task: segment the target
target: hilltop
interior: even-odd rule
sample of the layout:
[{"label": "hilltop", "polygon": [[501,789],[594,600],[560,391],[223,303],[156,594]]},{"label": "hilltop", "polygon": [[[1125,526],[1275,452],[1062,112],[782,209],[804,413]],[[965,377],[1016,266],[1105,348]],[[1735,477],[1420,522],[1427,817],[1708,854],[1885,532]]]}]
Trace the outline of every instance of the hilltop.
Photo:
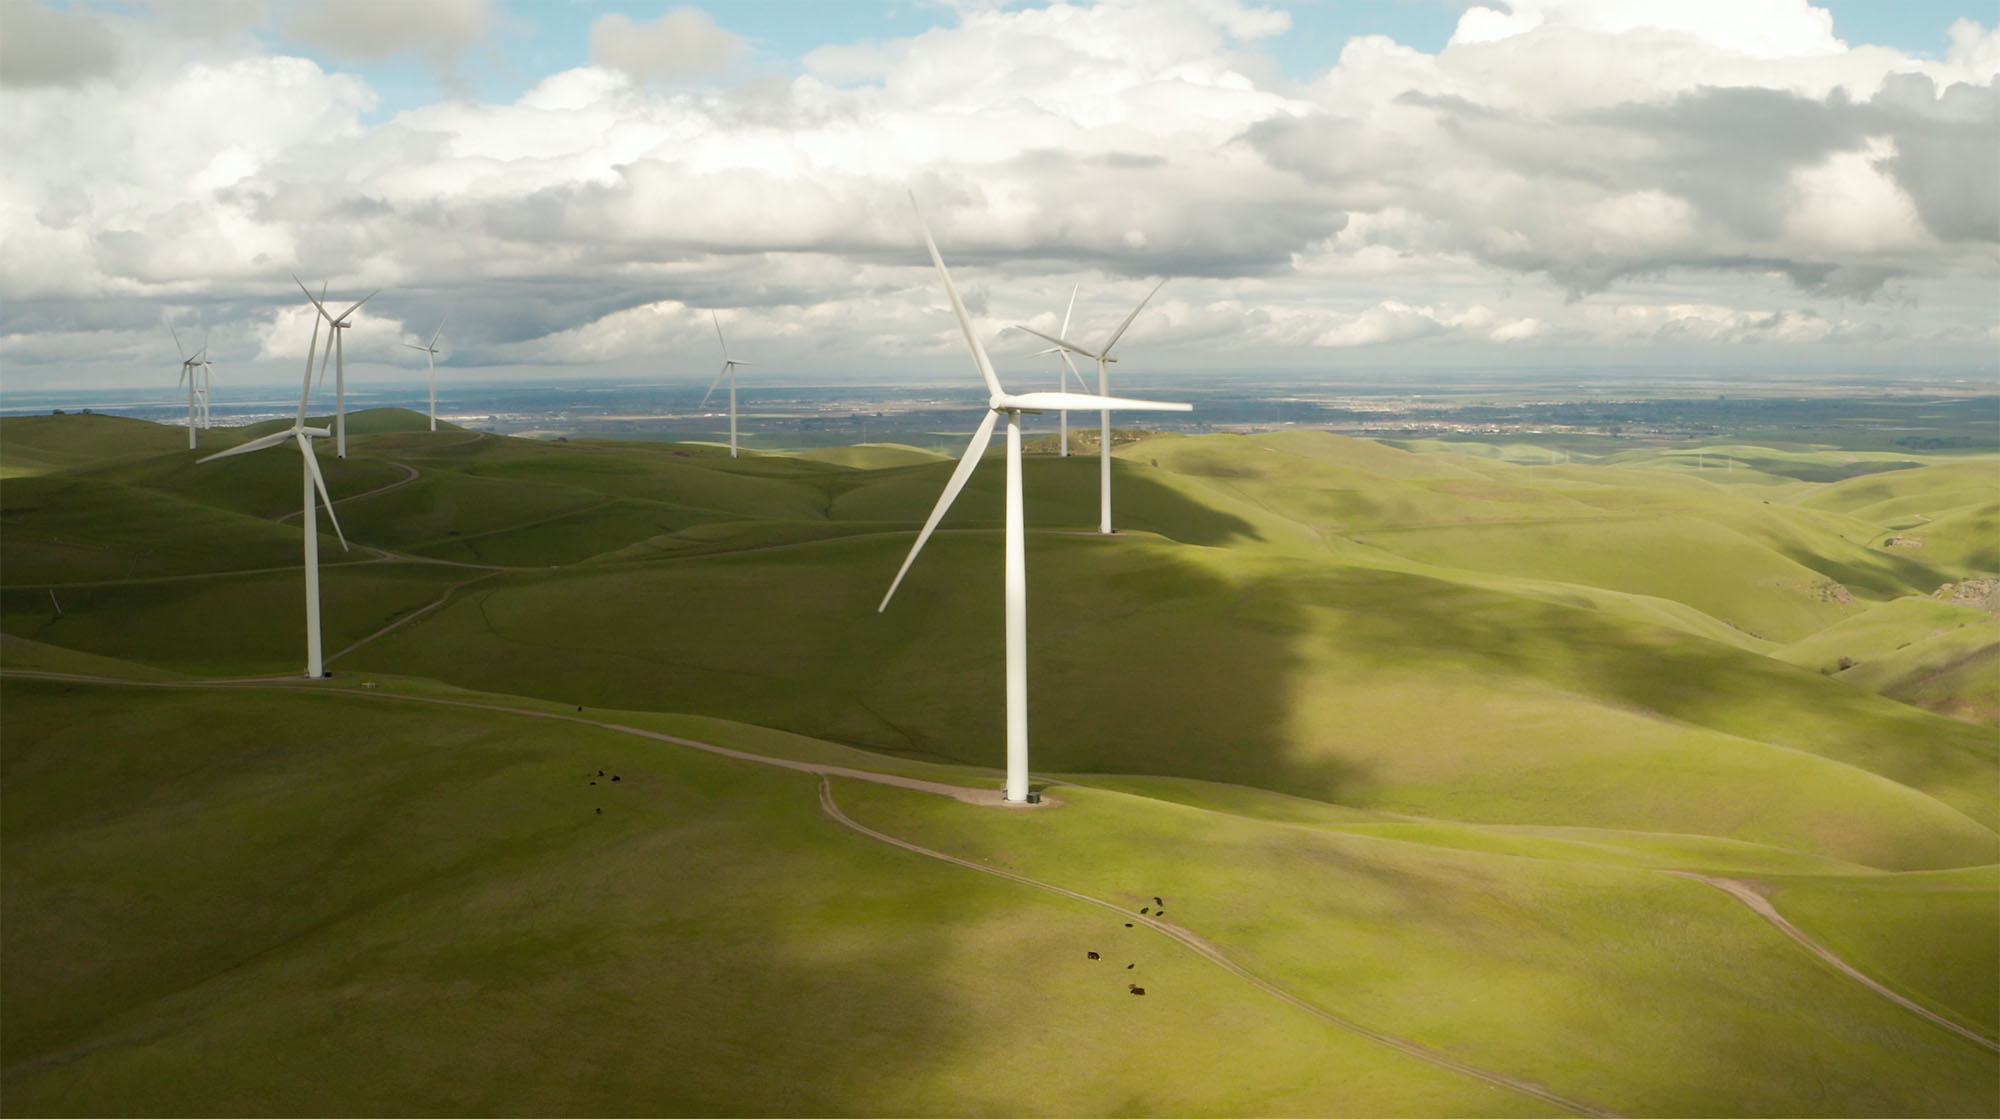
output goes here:
[{"label": "hilltop", "polygon": [[[1994,1097],[2000,937],[2000,628],[1981,589],[2000,576],[2000,456],[1824,452],[1733,444],[1569,462],[1527,445],[1505,455],[1314,433],[1115,436],[1118,535],[1098,536],[1094,456],[1026,460],[1034,772],[1058,808],[986,810],[934,792],[998,782],[1000,471],[979,471],[885,614],[875,607],[953,465],[931,451],[885,444],[736,458],[711,445],[430,433],[414,412],[354,413],[347,461],[318,448],[352,552],[321,539],[330,681],[299,681],[298,463],[278,453],[192,464],[257,429],[186,434],[92,415],[0,421],[0,637],[6,778],[4,1106],[9,1113],[302,1110],[1505,1114],[1573,1107],[1637,1114],[1981,1113]],[[1742,889],[1907,1005],[1833,970],[1717,883]],[[1213,1061],[1218,1021],[1255,1060]],[[677,1060],[617,1062],[636,1038]],[[659,734],[742,752],[717,758]]]}]

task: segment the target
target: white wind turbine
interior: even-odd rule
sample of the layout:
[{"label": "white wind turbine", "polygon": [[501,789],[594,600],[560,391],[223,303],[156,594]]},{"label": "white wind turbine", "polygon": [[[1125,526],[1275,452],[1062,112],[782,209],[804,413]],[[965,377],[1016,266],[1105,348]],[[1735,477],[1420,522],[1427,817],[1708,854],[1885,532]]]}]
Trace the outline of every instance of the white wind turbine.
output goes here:
[{"label": "white wind turbine", "polygon": [[[344,396],[344,349],[342,338],[344,331],[350,327],[349,317],[379,291],[372,292],[337,316],[330,315],[320,298],[315,298],[294,273],[295,282],[313,303],[320,317],[326,320],[331,330],[329,352],[335,355],[336,373],[336,406],[335,421],[336,453],[339,458],[346,458],[346,442]],[[315,322],[315,336],[319,326]]]},{"label": "white wind turbine", "polygon": [[1143,401],[1065,392],[1010,394],[1003,390],[919,210],[918,218],[924,239],[979,372],[989,391],[989,408],[877,611],[885,610],[898,585],[979,462],[1002,415],[1007,419],[1006,491],[1004,553],[1004,588],[1007,772],[1004,797],[1011,803],[1028,801],[1028,760],[1025,536],[1022,485],[1020,415],[1045,411],[1132,409],[1191,411],[1190,404]]},{"label": "white wind turbine", "polygon": [[317,679],[323,675],[321,643],[318,549],[315,490],[326,509],[343,549],[348,549],[310,441],[331,434],[326,428],[306,427],[305,420],[313,373],[312,365],[320,323],[315,319],[313,341],[307,356],[300,404],[293,426],[198,460],[198,464],[232,456],[250,453],[289,442],[294,443],[302,456],[302,480],[303,504],[301,522],[304,538],[307,677]]},{"label": "white wind turbine", "polygon": [[[1093,352],[1060,337],[1054,337],[1024,326],[1018,328],[1054,344],[1061,349],[1091,358],[1097,362],[1099,394],[1108,394],[1108,364],[1117,361],[1109,354],[1139,313],[1164,283],[1163,278],[1118,327],[1099,351]],[[1100,533],[1109,534],[1113,532],[1111,486],[1111,431],[1109,410],[1100,412]]]},{"label": "white wind turbine", "polygon": [[434,360],[438,350],[436,344],[449,315],[440,320],[440,324],[429,343],[421,346],[406,342],[402,345],[426,353],[429,370],[429,397],[430,431],[436,432],[436,396],[435,389],[436,385]]},{"label": "white wind turbine", "polygon": [[201,407],[198,403],[200,388],[198,371],[205,357],[205,348],[190,357],[179,341],[176,329],[169,323],[170,331],[182,360],[180,376],[177,380],[177,387],[185,383],[188,396],[188,427],[189,449],[197,449],[197,422]]},{"label": "white wind turbine", "polygon": [[[1079,386],[1087,392],[1088,387],[1070,359],[1069,352],[1059,346],[1035,352],[1037,357],[1053,354],[1059,357],[1062,369],[1075,378]],[[1059,439],[1060,457],[1070,457],[1068,437],[1067,411],[1060,411],[1059,416]],[[1060,333],[1066,337],[1078,288],[1074,285]],[[1062,372],[1058,373],[1058,391],[1068,391],[1068,381]]]},{"label": "white wind turbine", "polygon": [[730,451],[732,459],[738,457],[736,377],[735,372],[736,366],[745,366],[754,364],[730,358],[716,314],[712,309],[711,314],[722,350],[724,362],[717,378],[702,400],[703,406],[726,376],[729,383]]}]

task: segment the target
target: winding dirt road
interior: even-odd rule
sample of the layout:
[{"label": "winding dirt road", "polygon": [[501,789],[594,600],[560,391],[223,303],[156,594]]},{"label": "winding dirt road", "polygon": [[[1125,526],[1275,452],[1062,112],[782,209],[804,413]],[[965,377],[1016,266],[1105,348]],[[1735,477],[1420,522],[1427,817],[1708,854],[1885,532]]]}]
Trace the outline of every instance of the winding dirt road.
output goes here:
[{"label": "winding dirt road", "polygon": [[1768,900],[1748,884],[1739,880],[1680,871],[1665,871],[1668,873],[1702,882],[1731,895],[1828,965],[1877,994],[1944,1028],[1999,1054],[2000,1044],[1942,1016],[1898,993],[1863,973],[1808,936],[1782,916]]}]

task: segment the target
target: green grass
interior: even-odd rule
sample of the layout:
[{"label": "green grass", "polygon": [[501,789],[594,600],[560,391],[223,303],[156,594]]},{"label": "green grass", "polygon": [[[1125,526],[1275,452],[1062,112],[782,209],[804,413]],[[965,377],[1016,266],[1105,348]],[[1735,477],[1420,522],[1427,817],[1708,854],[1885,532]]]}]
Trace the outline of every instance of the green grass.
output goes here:
[{"label": "green grass", "polygon": [[[1146,960],[1147,999],[1130,998],[1117,964],[1083,959],[1114,922],[1101,911],[889,848],[842,829],[817,812],[813,779],[582,728],[333,695],[175,692],[5,684],[5,937],[5,1108],[10,1114],[425,1113],[875,1114],[1074,1113],[1546,1114],[1545,1108],[1347,1036],[1190,957],[1156,952]],[[1218,1027],[1242,1058],[1214,1061]],[[66,714],[87,698],[96,721],[82,728]],[[598,768],[623,778],[588,785]]]},{"label": "green grass", "polygon": [[[1,1088],[6,1112],[1324,1113],[1486,1114],[1543,1109],[1357,1041],[1167,947],[1132,961],[1158,978],[1137,1001],[1081,959],[1124,932],[1108,914],[868,843],[817,814],[812,780],[539,717],[578,714],[791,759],[991,786],[1001,754],[999,470],[980,470],[884,614],[875,608],[952,464],[899,447],[731,457],[707,444],[528,440],[421,430],[408,412],[355,414],[349,461],[321,456],[351,539],[419,559],[329,564],[324,576],[328,654],[417,616],[332,663],[345,694],[150,691],[8,681],[2,706]],[[1836,976],[1721,892],[1661,871],[1693,870],[1768,882],[1783,910],[1876,976],[1956,1018],[1992,1030],[1996,891],[2000,648],[1986,614],[1917,596],[2000,565],[1985,549],[1999,488],[1989,460],[1905,468],[1902,457],[1727,445],[1737,471],[1694,470],[1682,449],[1538,466],[1532,445],[1422,451],[1295,430],[1260,437],[1135,437],[1116,448],[1119,535],[1098,536],[1095,459],[1027,461],[1033,765],[1066,807],[1008,814],[841,781],[841,802],[875,826],[1111,897],[1172,895],[1175,917],[1274,981],[1372,1025],[1631,1114],[1983,1114],[1997,1089],[1991,1058]],[[32,426],[0,499],[0,660],[10,668],[152,677],[298,673],[303,650],[298,553],[296,463],[277,453],[194,467],[188,452],[121,425]],[[423,698],[499,703],[515,715],[420,705]],[[617,791],[577,780],[613,763]]]},{"label": "green grass", "polygon": [[119,459],[186,451],[186,430],[136,419],[94,414],[67,414],[46,416],[0,417],[0,477],[11,478],[89,466]]},{"label": "green grass", "polygon": [[859,470],[878,470],[947,460],[946,456],[930,450],[899,444],[870,443],[850,446],[819,448],[797,452],[794,457]]},{"label": "green grass", "polygon": [[1781,878],[1773,881],[1772,903],[1790,920],[1860,970],[1935,1011],[1991,1037],[2000,1035],[2000,942],[2000,866],[1951,871],[1911,873],[1861,878],[1845,877]]},{"label": "green grass", "polygon": [[[59,619],[51,612],[46,591],[9,589],[0,593],[0,624],[7,633],[88,653],[198,675],[225,675],[303,671],[305,665],[303,575],[296,568],[210,579],[100,584],[59,590],[64,613]],[[449,587],[477,573],[442,566],[398,564],[346,564],[321,571],[323,650],[327,657],[441,597]]]},{"label": "green grass", "polygon": [[[1461,851],[1230,816],[1085,788],[1061,789],[1067,806],[1040,814],[978,813],[888,788],[843,786],[840,801],[857,819],[930,846],[1140,907],[1161,895],[1170,918],[1258,972],[1361,1021],[1631,1114],[1980,1114],[2000,1084],[1990,1055],[1829,972],[1734,900],[1704,885],[1651,872]],[[1976,952],[1976,921],[1920,936],[1912,946],[1964,958]],[[1155,935],[1111,927],[1109,942],[1148,969],[1167,954]]]},{"label": "green grass", "polygon": [[[279,567],[301,563],[302,536],[297,526],[226,511],[171,493],[67,474],[11,479],[0,492],[0,577],[7,586],[60,585]],[[321,523],[320,546],[323,564],[359,558],[360,554],[343,554],[330,526]],[[298,463],[279,462],[292,476],[295,510],[298,503]]]}]

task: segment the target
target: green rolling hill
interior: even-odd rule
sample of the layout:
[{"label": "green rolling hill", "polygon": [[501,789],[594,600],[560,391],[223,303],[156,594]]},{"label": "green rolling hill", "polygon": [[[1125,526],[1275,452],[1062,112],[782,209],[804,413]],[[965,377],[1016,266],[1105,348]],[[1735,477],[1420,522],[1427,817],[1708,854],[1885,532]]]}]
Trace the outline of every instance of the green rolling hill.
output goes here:
[{"label": "green rolling hill", "polygon": [[[885,614],[875,608],[952,465],[927,451],[878,445],[784,456],[682,444],[508,440],[368,411],[351,417],[349,461],[321,455],[353,552],[322,538],[330,682],[291,680],[301,665],[296,461],[271,453],[202,466],[153,426],[86,416],[0,420],[0,755],[8,787],[0,871],[0,1109],[11,1114],[261,1111],[786,1113],[1843,1114],[1986,1114],[2000,1086],[1993,1037],[2000,843],[1995,616],[1937,588],[1993,577],[1994,459],[1847,456],[1729,445],[1730,471],[1651,451],[1555,465],[1524,449],[1377,443],[1316,433],[1119,440],[1117,536],[1096,535],[1096,461],[1033,455],[1027,463],[1034,769],[1060,807],[1009,812],[844,775],[825,791],[855,831],[821,808],[818,777],[756,759],[987,788],[1000,758],[999,471],[979,472]],[[1738,900],[1689,874],[1746,882],[1794,926],[1909,1003],[1904,1006],[1836,971]],[[1189,943],[1119,920],[1159,895]],[[751,755],[719,758],[645,734],[679,735]],[[1213,1059],[1218,1024],[1241,1059]]]}]

